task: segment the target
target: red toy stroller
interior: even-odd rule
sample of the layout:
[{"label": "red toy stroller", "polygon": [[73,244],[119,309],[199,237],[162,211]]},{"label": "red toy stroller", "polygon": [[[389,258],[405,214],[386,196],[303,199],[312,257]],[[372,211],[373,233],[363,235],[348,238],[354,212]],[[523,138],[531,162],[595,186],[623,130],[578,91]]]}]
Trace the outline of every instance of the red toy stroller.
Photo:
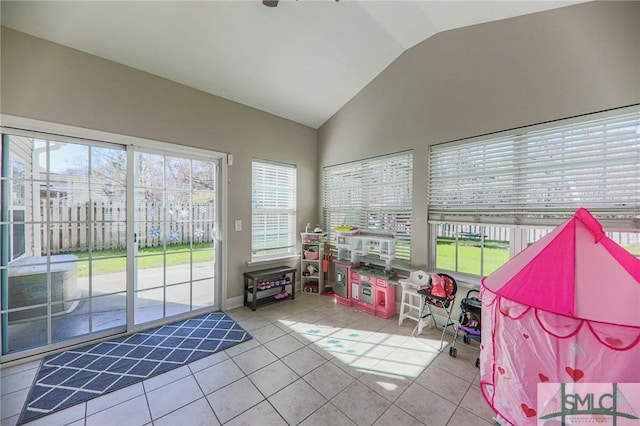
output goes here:
[{"label": "red toy stroller", "polygon": [[[481,341],[481,300],[477,297],[471,297],[471,294],[475,292],[479,294],[479,290],[469,290],[465,298],[461,302],[461,312],[459,320],[459,325],[455,328],[455,332],[453,341],[448,354],[453,357],[457,357],[457,350],[456,346],[457,338],[459,333],[463,334],[463,339],[464,343],[469,344],[472,340],[479,342]],[[479,367],[479,356],[475,363],[476,367]]]}]

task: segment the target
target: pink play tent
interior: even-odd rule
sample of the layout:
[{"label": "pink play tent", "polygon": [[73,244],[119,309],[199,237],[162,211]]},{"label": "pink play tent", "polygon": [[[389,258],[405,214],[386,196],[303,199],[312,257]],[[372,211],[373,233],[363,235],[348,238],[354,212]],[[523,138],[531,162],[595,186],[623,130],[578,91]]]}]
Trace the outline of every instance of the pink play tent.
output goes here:
[{"label": "pink play tent", "polygon": [[482,281],[482,339],[480,360],[482,392],[489,404],[502,419],[514,425],[535,425],[538,417],[537,383],[640,383],[640,260],[607,237],[598,221],[585,209],[579,209],[574,216],[509,261]]}]

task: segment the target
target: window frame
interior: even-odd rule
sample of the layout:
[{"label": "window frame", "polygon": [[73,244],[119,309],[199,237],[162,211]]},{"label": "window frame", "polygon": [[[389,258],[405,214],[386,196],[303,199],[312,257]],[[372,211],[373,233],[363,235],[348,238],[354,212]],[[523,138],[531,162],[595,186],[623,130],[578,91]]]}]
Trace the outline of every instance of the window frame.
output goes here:
[{"label": "window frame", "polygon": [[[411,150],[373,157],[340,164],[324,167],[322,173],[323,188],[322,211],[324,228],[328,234],[327,242],[334,248],[336,244],[336,233],[333,228],[343,225],[356,226],[360,228],[394,233],[396,241],[394,263],[411,265],[411,257],[413,190],[413,176],[414,154]],[[375,183],[363,182],[372,176]],[[399,195],[398,187],[404,188],[404,194]]]},{"label": "window frame", "polygon": [[[2,137],[4,147],[9,154],[8,160],[4,166],[8,169],[4,171],[3,184],[7,187],[2,189],[7,191],[7,197],[2,204],[6,210],[3,214],[7,219],[7,224],[5,229],[7,233],[7,244],[8,258],[7,260],[9,264],[27,255],[27,248],[25,239],[26,225],[26,202],[25,198],[27,194],[25,176],[26,178],[27,164],[26,159],[14,151],[8,142],[4,144],[4,133]],[[16,214],[22,214],[22,220],[16,220]],[[20,192],[21,198],[15,198]]]},{"label": "window frame", "polygon": [[[297,239],[297,169],[296,165],[261,159],[253,158],[252,163],[251,235],[251,257],[247,264],[252,264],[296,257]],[[273,205],[257,208],[256,191],[260,186],[255,180],[260,177],[256,175],[256,167],[269,168],[283,174],[280,178],[272,176],[276,183],[290,183],[284,187],[280,189],[287,200],[285,207],[281,205],[283,199],[279,194],[278,199],[272,200]],[[262,247],[256,247],[256,232],[261,230],[265,235],[265,240],[270,227],[267,223],[263,228],[258,227],[258,215],[276,216],[281,218],[284,213],[287,219],[286,233],[287,243]],[[274,184],[273,180],[261,183],[263,188],[270,187]],[[265,175],[261,179],[268,179]],[[281,223],[277,227],[281,227]]]}]

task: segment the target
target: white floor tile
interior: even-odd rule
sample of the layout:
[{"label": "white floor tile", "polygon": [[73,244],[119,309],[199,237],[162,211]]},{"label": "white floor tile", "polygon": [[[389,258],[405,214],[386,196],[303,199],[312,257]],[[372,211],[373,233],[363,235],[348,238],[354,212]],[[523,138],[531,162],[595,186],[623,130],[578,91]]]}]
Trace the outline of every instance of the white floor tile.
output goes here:
[{"label": "white floor tile", "polygon": [[395,405],[423,423],[430,425],[446,425],[456,408],[456,405],[435,393],[419,385],[414,383],[407,390],[395,403]]},{"label": "white floor tile", "polygon": [[455,412],[448,424],[448,426],[455,426],[459,425],[472,426],[482,426],[495,425],[496,423],[492,420],[483,419],[468,411],[463,408],[459,407]]},{"label": "white floor tile", "polygon": [[0,381],[0,396],[21,390],[30,388],[37,372],[37,367],[28,369],[16,371],[12,374],[3,375]]},{"label": "white floor tile", "polygon": [[280,306],[275,306],[272,308],[266,309],[262,309],[261,312],[262,316],[272,322],[275,322],[279,320],[288,318],[292,316],[292,314],[283,310],[277,309]]},{"label": "white floor tile", "polygon": [[0,381],[3,381],[6,376],[18,373],[27,370],[37,369],[41,365],[41,360],[37,359],[39,360],[35,360],[13,365],[7,367],[6,364],[0,368]]},{"label": "white floor tile", "polygon": [[471,385],[470,383],[452,374],[434,366],[429,366],[414,382],[442,396],[453,403],[458,405]]},{"label": "white floor tile", "polygon": [[249,340],[244,342],[233,346],[229,348],[224,351],[229,357],[233,357],[256,347],[260,346],[260,342],[254,339]]},{"label": "white floor tile", "polygon": [[29,426],[41,426],[62,425],[66,425],[82,419],[86,416],[86,404],[82,403],[63,410],[35,420],[29,423]]},{"label": "white floor tile", "polygon": [[283,358],[284,363],[302,377],[303,376],[327,362],[324,358],[312,350],[306,347],[305,347]]},{"label": "white floor tile", "polygon": [[[0,426],[14,426],[16,425],[19,418],[19,414],[8,418],[4,418],[0,420]],[[81,420],[84,421],[84,419]]]},{"label": "white floor tile", "polygon": [[300,341],[290,335],[284,335],[263,345],[272,352],[276,357],[281,358],[300,349],[304,346]]},{"label": "white floor tile", "polygon": [[425,370],[426,365],[418,365],[404,362],[400,361],[391,361],[386,359],[379,362],[373,367],[376,371],[387,374],[391,374],[404,377],[409,380],[413,380],[421,374]]},{"label": "white floor tile", "polygon": [[207,398],[217,417],[221,423],[225,423],[262,401],[264,397],[252,383],[246,378],[244,378],[208,395]]},{"label": "white floor tile", "polygon": [[[86,426],[111,426],[115,425],[140,426],[144,425],[151,421],[151,417],[145,396],[140,396],[122,403],[87,417],[86,422]],[[56,423],[59,424],[66,424],[64,423]]]},{"label": "white floor tile", "polygon": [[251,334],[252,331],[256,330],[265,326],[265,325],[270,323],[270,321],[260,317],[249,317],[236,320],[237,322],[243,329]]},{"label": "white floor tile", "polygon": [[[424,426],[425,424],[419,421],[400,409],[393,405],[386,410],[383,414],[374,424],[374,426],[396,426],[400,425],[405,426]],[[469,424],[465,423],[458,423],[454,426],[470,426]]]},{"label": "white floor tile", "polygon": [[206,398],[202,398],[160,418],[153,421],[153,426],[218,426],[220,424]]},{"label": "white floor tile", "polygon": [[402,395],[412,383],[412,381],[406,377],[374,371],[370,371],[362,375],[357,379],[362,383],[387,400],[392,402]]},{"label": "white floor tile", "polygon": [[277,360],[277,358],[267,349],[263,346],[259,346],[255,348],[234,357],[233,360],[245,374],[249,374]]},{"label": "white floor tile", "polygon": [[261,392],[261,393],[267,397],[269,396],[299,379],[298,375],[281,361],[276,361],[247,376]]},{"label": "white floor tile", "polygon": [[193,376],[189,376],[152,391],[146,393],[152,418],[154,420],[203,397],[204,395],[198,384]]},{"label": "white floor tile", "polygon": [[[356,426],[356,424],[347,417],[329,402],[323,406],[308,417],[299,425],[302,426],[324,426],[329,425],[352,426]],[[402,423],[397,423],[393,426],[398,426]]]},{"label": "white floor tile", "polygon": [[357,356],[346,354],[343,356],[334,358],[330,360],[330,362],[353,377],[356,378],[360,377],[363,373],[350,365],[354,362],[359,358]]},{"label": "white floor tile", "polygon": [[271,405],[267,400],[262,402],[229,421],[225,426],[255,426],[259,423],[262,426],[287,426],[287,424],[284,420]]},{"label": "white floor tile", "polygon": [[220,351],[216,353],[193,362],[188,364],[188,366],[192,373],[194,373],[204,369],[228,359],[230,358],[226,351]]},{"label": "white floor tile", "polygon": [[91,415],[124,402],[135,398],[144,394],[144,389],[142,383],[138,383],[87,401],[87,415]]},{"label": "white floor tile", "polygon": [[14,416],[21,413],[24,403],[29,393],[29,389],[23,389],[18,391],[2,395],[0,398],[0,418],[3,419]]},{"label": "white floor tile", "polygon": [[144,388],[146,392],[150,392],[156,389],[171,383],[188,376],[191,374],[191,371],[187,365],[182,366],[174,369],[167,372],[150,378],[143,381]]},{"label": "white floor tile", "polygon": [[339,394],[334,397],[331,401],[337,408],[358,425],[371,425],[382,415],[391,404],[390,402],[360,382],[356,381],[350,385]]},{"label": "white floor tile", "polygon": [[205,395],[207,395],[246,376],[235,363],[230,358],[224,361],[202,370],[195,373],[194,376]]},{"label": "white floor tile", "polygon": [[471,386],[464,397],[460,404],[460,407],[486,420],[491,421],[496,415],[486,402],[479,387],[475,386]]},{"label": "white floor tile", "polygon": [[304,380],[300,379],[270,397],[269,401],[285,420],[292,425],[296,425],[310,415],[328,401],[325,398],[308,384]]},{"label": "white floor tile", "polygon": [[304,376],[304,380],[312,386],[327,399],[329,400],[342,391],[356,379],[338,367],[331,363],[326,363],[320,368],[314,370]]},{"label": "white floor tile", "polygon": [[476,356],[466,352],[458,351],[458,355],[456,358],[449,356],[448,349],[444,349],[440,354],[433,362],[432,365],[447,371],[456,376],[471,383],[477,375],[479,370],[475,365],[475,360]]},{"label": "white floor tile", "polygon": [[315,324],[325,318],[327,314],[311,309],[309,310],[304,310],[296,314],[297,318],[306,323]]},{"label": "white floor tile", "polygon": [[261,343],[264,344],[286,334],[282,329],[274,325],[269,323],[263,327],[258,329],[251,332],[252,337]]}]

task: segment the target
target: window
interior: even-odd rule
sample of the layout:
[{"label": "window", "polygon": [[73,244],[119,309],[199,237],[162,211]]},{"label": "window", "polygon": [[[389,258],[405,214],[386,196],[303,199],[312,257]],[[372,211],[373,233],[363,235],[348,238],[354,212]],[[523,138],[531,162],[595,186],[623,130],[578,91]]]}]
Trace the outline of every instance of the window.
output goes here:
[{"label": "window", "polygon": [[431,264],[437,268],[475,275],[488,275],[517,253],[542,236],[550,229],[568,218],[580,207],[585,207],[601,221],[611,237],[632,252],[639,253],[638,239],[640,212],[640,112],[635,108],[515,130],[492,136],[431,146],[429,150],[429,198],[428,215],[433,237],[432,247],[435,253]]},{"label": "window", "polygon": [[[26,253],[25,231],[26,227],[25,203],[27,194],[26,188],[26,163],[24,159],[17,150],[9,146],[9,139],[3,137],[4,142],[2,144],[4,149],[8,154],[4,160],[2,170],[7,179],[1,179],[3,184],[3,193],[6,191],[8,202],[1,204],[7,208],[2,214],[6,221],[11,223],[5,228],[8,241],[7,246],[9,255],[7,261],[10,262],[20,257]],[[0,158],[3,158],[1,154],[3,150],[0,148]]]},{"label": "window", "polygon": [[509,258],[512,230],[508,227],[445,223],[439,223],[435,225],[436,249],[436,268],[451,271],[474,275],[484,276],[489,274],[506,262]]},{"label": "window", "polygon": [[252,165],[252,261],[266,260],[295,254],[296,232],[296,170],[295,166],[258,160],[253,160]]},{"label": "window", "polygon": [[329,230],[329,241],[335,245],[335,233],[330,231],[340,225],[356,226],[362,229],[369,229],[394,232],[396,239],[396,260],[411,262],[411,222],[412,200],[413,155],[410,151],[386,156],[373,158],[335,166],[326,167],[323,171],[323,213],[324,229]]}]

